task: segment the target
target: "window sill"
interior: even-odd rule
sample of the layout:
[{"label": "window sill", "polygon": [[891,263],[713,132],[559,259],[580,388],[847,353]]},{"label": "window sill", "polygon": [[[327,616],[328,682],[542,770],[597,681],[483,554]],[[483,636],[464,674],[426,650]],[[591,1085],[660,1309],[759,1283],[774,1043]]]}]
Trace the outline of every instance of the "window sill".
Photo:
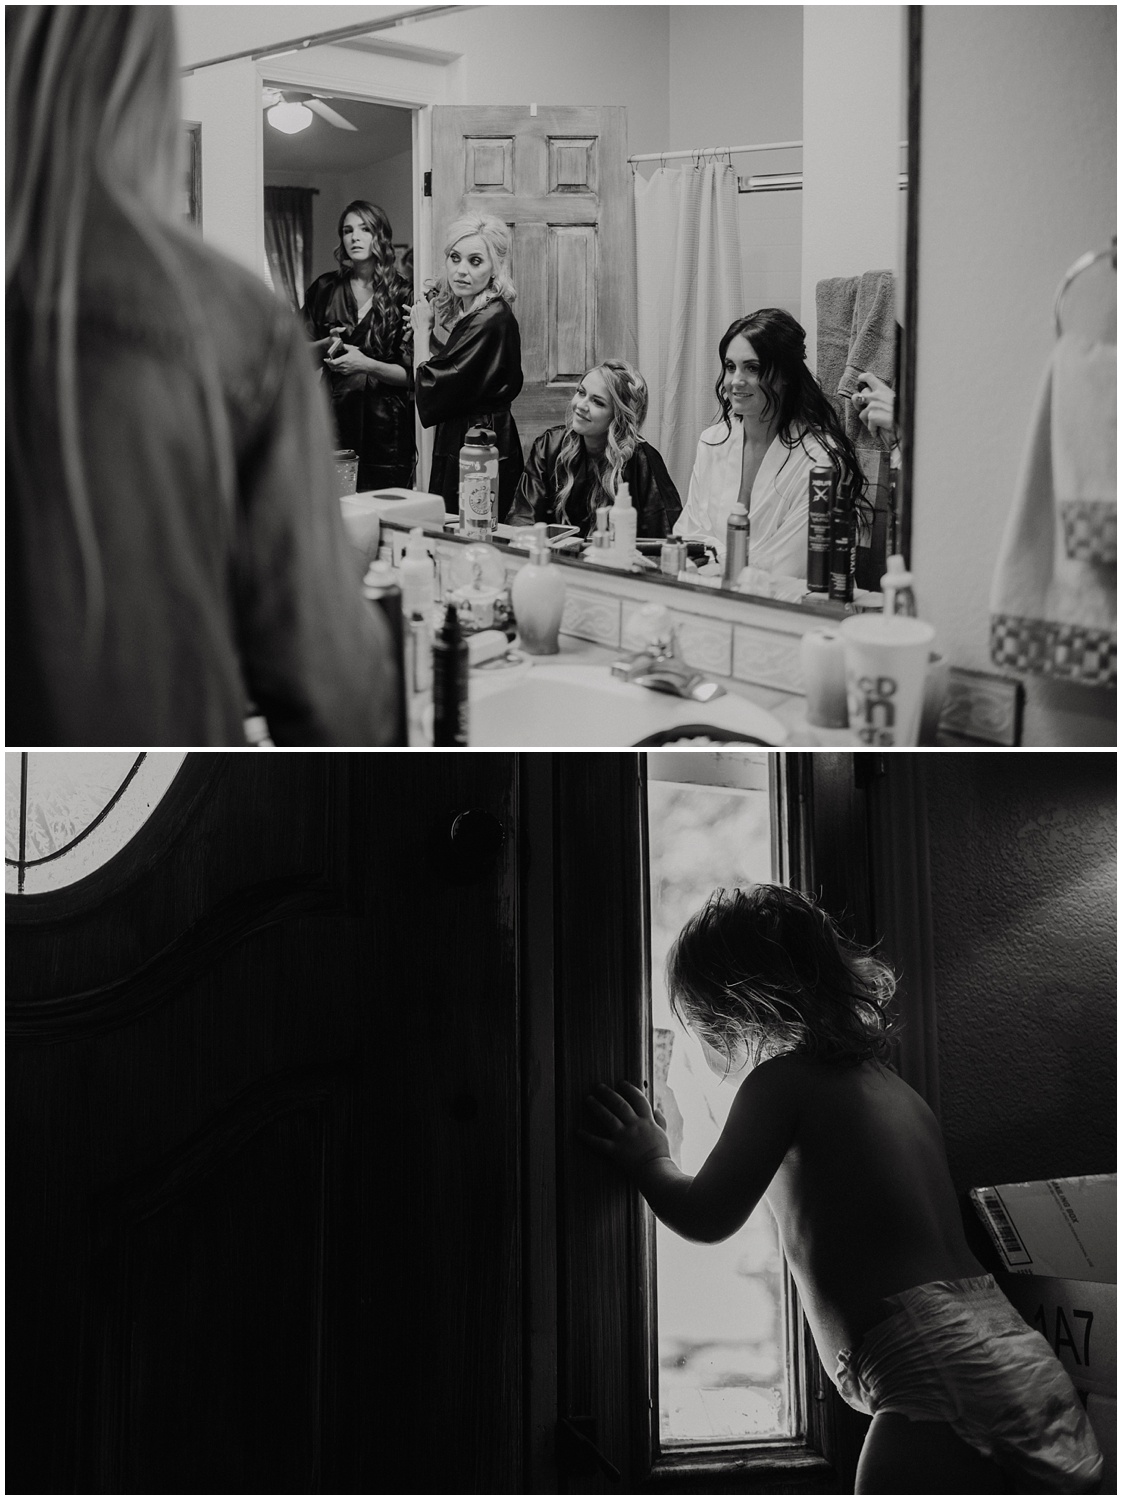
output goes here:
[{"label": "window sill", "polygon": [[761,1493],[837,1493],[840,1489],[837,1471],[823,1456],[804,1441],[793,1439],[789,1441],[748,1445],[692,1447],[687,1451],[663,1454],[656,1461],[642,1489],[647,1492]]}]

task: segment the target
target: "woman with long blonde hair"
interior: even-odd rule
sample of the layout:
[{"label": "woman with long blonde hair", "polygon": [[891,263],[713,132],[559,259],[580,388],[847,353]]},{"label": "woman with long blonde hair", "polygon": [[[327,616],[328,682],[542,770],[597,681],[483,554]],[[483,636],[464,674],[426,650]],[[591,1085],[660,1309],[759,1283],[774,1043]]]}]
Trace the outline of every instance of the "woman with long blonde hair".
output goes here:
[{"label": "woman with long blonde hair", "polygon": [[[422,426],[436,428],[428,489],[443,496],[448,511],[458,510],[459,452],[469,427],[484,427],[494,432],[499,453],[499,520],[507,518],[523,468],[522,448],[510,406],[523,388],[519,327],[512,309],[517,294],[510,276],[510,237],[506,224],[491,216],[468,215],[452,223],[446,236],[442,274],[413,305],[415,395]],[[434,337],[435,324],[447,331],[444,342]]]},{"label": "woman with long blonde hair", "polygon": [[171,7],[8,7],[5,12],[7,173],[7,741],[13,745],[242,745],[251,701],[277,743],[380,744],[392,737],[395,680],[386,632],[366,607],[336,497],[328,419],[299,325],[259,280],[209,248],[179,218],[181,109]]},{"label": "woman with long blonde hair", "polygon": [[329,382],[336,433],[340,447],[353,449],[358,457],[357,489],[411,486],[415,455],[414,416],[410,386],[412,328],[408,317],[413,287],[397,272],[390,221],[382,208],[358,199],[345,207],[338,222],[337,270],[320,275],[305,292],[304,319],[316,355],[322,360]]},{"label": "woman with long blonde hair", "polygon": [[622,359],[609,358],[586,373],[573,396],[566,423],[548,429],[534,441],[510,517],[512,524],[529,524],[542,521],[574,525],[582,536],[589,534],[597,507],[612,504],[622,481],[627,483],[636,510],[639,535],[647,537],[666,537],[681,510],[681,501],[660,454],[639,435],[648,407],[648,390],[641,373]]}]

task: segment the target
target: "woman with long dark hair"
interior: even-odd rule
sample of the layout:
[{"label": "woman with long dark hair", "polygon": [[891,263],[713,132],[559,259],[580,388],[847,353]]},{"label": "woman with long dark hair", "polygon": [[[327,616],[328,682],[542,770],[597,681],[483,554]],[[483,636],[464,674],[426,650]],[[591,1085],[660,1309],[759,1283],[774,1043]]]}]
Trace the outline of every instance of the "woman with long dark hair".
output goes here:
[{"label": "woman with long dark hair", "polygon": [[[468,429],[476,425],[494,431],[499,452],[498,520],[507,519],[523,469],[523,454],[511,406],[523,387],[520,335],[513,309],[517,294],[510,276],[510,232],[503,221],[488,215],[467,215],[455,221],[446,233],[443,272],[412,307],[416,400],[422,426],[436,428],[428,489],[443,496],[447,511],[458,511],[459,452]],[[447,331],[444,342],[434,337],[434,324]]]},{"label": "woman with long dark hair", "polygon": [[304,310],[305,324],[328,376],[339,447],[353,449],[358,456],[358,490],[411,486],[415,459],[414,415],[410,387],[412,330],[409,318],[412,287],[397,273],[390,220],[379,206],[358,199],[345,207],[338,223],[339,242],[334,252],[340,270],[323,274],[306,291]]},{"label": "woman with long dark hair", "polygon": [[805,332],[795,318],[783,309],[767,308],[735,320],[719,343],[720,372],[715,389],[721,412],[720,420],[701,434],[685,507],[674,528],[676,534],[708,537],[724,548],[728,515],[737,503],[748,509],[750,520],[749,563],[771,574],[806,577],[809,472],[812,467],[832,464],[838,471],[838,485],[850,491],[860,511],[867,486],[855,452],[829,402],[806,365]]},{"label": "woman with long dark hair", "polygon": [[173,12],[170,7],[63,6],[6,8],[6,132],[8,151],[6,268],[7,548],[7,738],[9,745],[243,746],[249,699],[282,744],[384,744],[392,738],[395,682],[387,631],[363,601],[357,562],[344,532],[331,460],[330,428],[300,326],[258,278],[207,246],[180,220],[178,154],[181,119]]},{"label": "woman with long dark hair", "polygon": [[548,429],[534,441],[509,519],[514,525],[545,521],[574,525],[583,537],[589,533],[597,507],[613,503],[621,482],[627,482],[636,514],[640,536],[665,537],[681,509],[680,499],[659,452],[639,436],[648,406],[648,388],[640,372],[621,359],[608,358],[585,374],[572,399],[566,423]]}]

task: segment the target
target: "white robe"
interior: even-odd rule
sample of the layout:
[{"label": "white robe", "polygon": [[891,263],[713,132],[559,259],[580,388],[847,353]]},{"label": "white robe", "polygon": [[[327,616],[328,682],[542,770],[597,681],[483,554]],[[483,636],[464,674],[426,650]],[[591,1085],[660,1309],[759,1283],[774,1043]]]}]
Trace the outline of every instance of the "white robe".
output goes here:
[{"label": "white robe", "polygon": [[[755,569],[802,579],[806,577],[809,473],[813,466],[831,464],[829,454],[809,432],[790,450],[776,436],[768,447],[752,486],[750,507],[749,564]],[[690,482],[687,502],[673,529],[677,535],[711,537],[724,553],[728,517],[739,496],[743,461],[744,434],[741,421],[733,417],[731,435],[720,422],[702,433]]]}]

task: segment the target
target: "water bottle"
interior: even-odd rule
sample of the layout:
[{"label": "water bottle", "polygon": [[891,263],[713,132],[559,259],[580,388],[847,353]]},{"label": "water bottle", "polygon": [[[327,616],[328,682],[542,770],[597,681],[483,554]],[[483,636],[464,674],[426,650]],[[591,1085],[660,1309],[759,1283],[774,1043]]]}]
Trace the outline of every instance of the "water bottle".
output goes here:
[{"label": "water bottle", "polygon": [[499,451],[496,445],[494,432],[487,428],[473,427],[466,434],[459,456],[459,533],[475,540],[489,541],[494,533],[498,518]]}]

